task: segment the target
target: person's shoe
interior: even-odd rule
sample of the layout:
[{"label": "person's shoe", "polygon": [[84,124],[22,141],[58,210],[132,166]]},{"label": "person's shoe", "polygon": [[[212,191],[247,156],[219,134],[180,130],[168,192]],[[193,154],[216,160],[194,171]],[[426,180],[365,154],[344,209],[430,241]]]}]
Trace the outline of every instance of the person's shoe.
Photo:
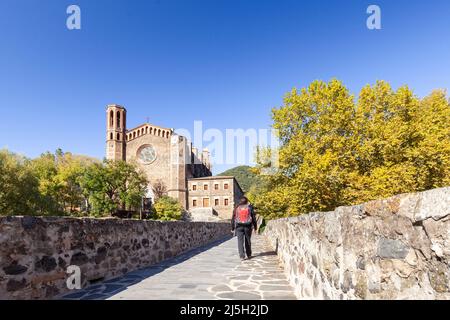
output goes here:
[{"label": "person's shoe", "polygon": [[242,261],[245,261],[247,259],[244,257],[240,257],[241,262]]},{"label": "person's shoe", "polygon": [[247,258],[249,261],[252,257],[252,255],[249,255]]}]

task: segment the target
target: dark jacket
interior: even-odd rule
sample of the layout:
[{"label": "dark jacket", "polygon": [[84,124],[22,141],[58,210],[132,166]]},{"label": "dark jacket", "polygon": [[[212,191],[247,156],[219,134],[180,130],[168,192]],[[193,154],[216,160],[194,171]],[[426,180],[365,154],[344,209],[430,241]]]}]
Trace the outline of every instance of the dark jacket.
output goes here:
[{"label": "dark jacket", "polygon": [[[255,212],[253,206],[250,204],[248,204],[249,206],[252,219],[252,224],[254,229],[256,230],[257,228],[257,223],[255,215]],[[234,208],[232,217],[231,222],[231,227],[234,232],[236,225],[236,223],[235,218],[237,210],[237,209],[239,206],[239,205]]]}]

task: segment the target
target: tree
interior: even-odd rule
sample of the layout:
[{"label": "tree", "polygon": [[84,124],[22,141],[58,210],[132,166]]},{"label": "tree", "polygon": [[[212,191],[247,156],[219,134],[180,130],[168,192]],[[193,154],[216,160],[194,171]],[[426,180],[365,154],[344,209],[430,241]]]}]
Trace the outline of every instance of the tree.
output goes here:
[{"label": "tree", "polygon": [[450,104],[446,96],[446,92],[442,90],[435,90],[428,96],[421,100],[417,113],[418,120],[418,124],[415,128],[418,136],[418,140],[417,149],[411,152],[410,156],[415,166],[423,169],[417,178],[422,189],[425,190],[450,185],[450,124]]},{"label": "tree", "polygon": [[39,187],[40,198],[37,204],[39,211],[42,215],[61,215],[64,213],[64,209],[58,202],[58,185],[55,179],[58,172],[57,164],[55,155],[49,152],[46,152],[39,157],[28,162],[28,169],[32,172],[33,176],[37,179]]},{"label": "tree", "polygon": [[112,215],[116,210],[135,209],[139,208],[142,200],[147,190],[147,182],[143,174],[137,170],[136,165],[120,161],[105,161],[103,164],[95,163],[88,167],[80,180],[80,184],[89,200],[92,205],[92,213],[97,216]]},{"label": "tree", "polygon": [[183,208],[177,200],[168,196],[164,196],[160,198],[155,202],[154,208],[156,212],[156,218],[159,220],[167,221],[180,220],[183,212]]},{"label": "tree", "polygon": [[38,180],[36,178],[28,168],[28,161],[26,158],[16,155],[5,150],[0,150],[0,215],[38,215],[39,211],[37,205],[40,197]]},{"label": "tree", "polygon": [[160,179],[159,179],[153,184],[152,188],[155,198],[155,200],[157,200],[162,197],[167,195],[167,188],[163,181]]},{"label": "tree", "polygon": [[354,110],[353,105],[353,97],[340,81],[334,80],[327,84],[320,81],[313,82],[308,89],[302,89],[300,93],[294,90],[285,97],[285,106],[279,109],[273,109],[274,128],[279,130],[282,146],[279,151],[280,165],[279,171],[273,178],[273,187],[280,186],[280,188],[271,188],[277,196],[280,203],[287,201],[289,215],[295,215],[305,212],[317,210],[327,210],[343,204],[341,189],[345,183],[345,178],[352,165],[350,149],[354,143],[354,139],[352,135]]},{"label": "tree", "polygon": [[86,167],[93,163],[97,162],[96,160],[85,156],[74,155],[69,152],[64,153],[61,149],[57,149],[55,153],[46,152],[39,157],[28,162],[29,169],[37,179],[39,183],[40,200],[38,206],[41,213],[45,215],[58,215],[73,214],[81,210],[81,206],[85,199],[79,180],[83,174]]},{"label": "tree", "polygon": [[140,207],[141,200],[146,191],[147,182],[145,178],[137,169],[135,165],[122,162],[109,162],[101,163],[92,158],[64,153],[60,148],[54,153],[47,152],[32,160],[4,151],[0,151],[0,215],[69,215],[90,214],[90,212],[83,212],[83,203],[88,202],[93,206],[92,211],[94,215],[101,216],[112,213],[118,209],[131,209]]},{"label": "tree", "polygon": [[82,204],[87,200],[84,195],[83,190],[80,184],[80,180],[84,173],[86,168],[91,164],[97,162],[91,158],[80,156],[75,156],[70,153],[60,153],[57,160],[58,168],[57,175],[53,178],[58,187],[58,200],[59,204],[67,213],[72,214],[81,211]]},{"label": "tree", "polygon": [[[373,86],[365,86],[356,100],[339,80],[333,80],[328,83],[316,81],[299,91],[295,89],[285,96],[283,107],[272,110],[273,128],[278,129],[281,145],[279,150],[279,167],[274,175],[266,177],[263,188],[250,192],[252,200],[264,215],[272,217],[301,214],[306,212],[332,210],[338,206],[355,204],[400,193],[425,190],[450,185],[450,105],[444,91],[436,91],[424,99],[418,99],[406,85],[394,91],[387,82],[379,81]],[[262,168],[264,164],[259,164],[257,170]]]}]

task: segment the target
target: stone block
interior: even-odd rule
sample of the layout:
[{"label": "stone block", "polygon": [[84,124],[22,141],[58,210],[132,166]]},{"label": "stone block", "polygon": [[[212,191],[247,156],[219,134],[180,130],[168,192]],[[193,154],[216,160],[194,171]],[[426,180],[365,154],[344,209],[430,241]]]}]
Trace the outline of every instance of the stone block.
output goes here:
[{"label": "stone block", "polygon": [[415,221],[422,221],[431,218],[435,220],[438,220],[450,215],[450,187],[444,188],[431,190],[420,193],[414,217]]},{"label": "stone block", "polygon": [[411,248],[400,240],[389,239],[385,238],[381,238],[378,243],[378,249],[377,254],[380,258],[385,259],[405,259],[408,254]]}]

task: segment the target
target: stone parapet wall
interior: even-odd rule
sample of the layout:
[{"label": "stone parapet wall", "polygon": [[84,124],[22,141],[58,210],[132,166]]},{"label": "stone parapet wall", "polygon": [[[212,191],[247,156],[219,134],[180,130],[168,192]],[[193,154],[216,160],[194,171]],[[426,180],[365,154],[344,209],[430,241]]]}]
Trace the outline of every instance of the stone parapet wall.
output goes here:
[{"label": "stone parapet wall", "polygon": [[388,199],[369,202],[361,205],[349,207],[341,207],[332,212],[318,213],[270,221],[265,230],[265,235],[277,252],[291,283],[295,288],[297,297],[304,299],[450,299],[450,187],[418,193],[399,195]]},{"label": "stone parapet wall", "polygon": [[73,265],[79,266],[81,270],[82,287],[98,281],[109,279],[127,272],[151,265],[197,247],[225,237],[231,233],[229,223],[185,222],[166,222],[110,219],[95,219],[19,217],[0,217],[0,299],[49,299],[68,292],[66,282],[69,275],[66,271],[68,266]]}]

